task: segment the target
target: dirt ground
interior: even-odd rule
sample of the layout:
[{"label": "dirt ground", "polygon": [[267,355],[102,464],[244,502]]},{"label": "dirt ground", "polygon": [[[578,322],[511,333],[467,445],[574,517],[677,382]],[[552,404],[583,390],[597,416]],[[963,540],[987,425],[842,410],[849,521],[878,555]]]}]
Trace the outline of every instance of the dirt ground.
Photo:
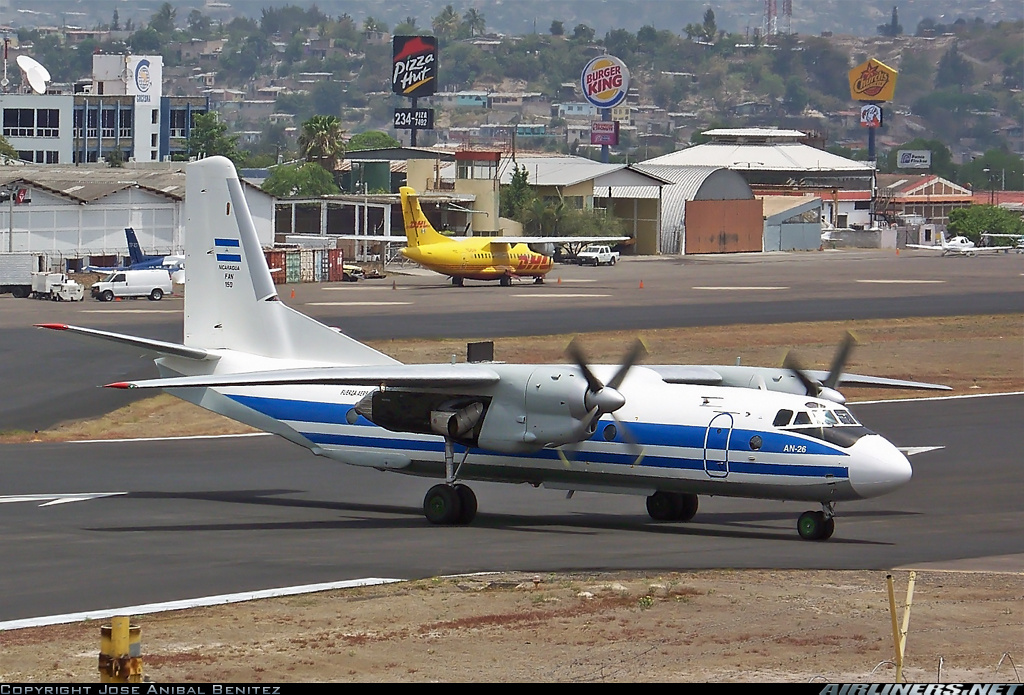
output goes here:
[{"label": "dirt ground", "polygon": [[[874,571],[738,571],[722,568],[686,573],[510,574],[446,577],[135,617],[141,628],[146,677],[159,682],[584,682],[809,682],[891,682],[896,676],[886,573]],[[648,363],[698,363],[779,365],[788,348],[796,348],[808,367],[826,368],[842,332],[850,328],[859,341],[848,371],[948,384],[959,394],[1024,390],[1024,315],[648,331],[641,334],[649,350]],[[925,682],[1021,682],[1024,667],[1024,574],[954,571],[917,569],[906,644],[904,679]],[[0,632],[0,682],[96,682],[100,622],[91,622]],[[149,436],[243,431],[228,420],[215,420],[165,395],[131,405],[94,422],[64,423],[47,433],[3,432],[0,442],[132,436],[143,423]],[[496,359],[507,361],[562,361],[570,335],[497,340]],[[441,361],[465,352],[465,340],[421,342],[387,341],[374,346],[407,362]],[[632,333],[580,336],[593,362],[615,362],[635,337]],[[893,569],[894,592],[902,621],[910,576],[906,569]],[[934,393],[845,390],[851,401]]]}]

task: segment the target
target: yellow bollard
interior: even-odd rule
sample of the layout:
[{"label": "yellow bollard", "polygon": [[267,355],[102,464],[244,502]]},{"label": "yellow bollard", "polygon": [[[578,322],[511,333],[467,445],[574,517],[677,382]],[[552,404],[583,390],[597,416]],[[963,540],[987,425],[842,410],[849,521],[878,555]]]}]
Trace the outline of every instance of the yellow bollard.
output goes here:
[{"label": "yellow bollard", "polygon": [[125,615],[111,618],[111,624],[101,626],[101,650],[98,662],[98,669],[100,673],[100,683],[137,683],[143,681],[143,667],[141,653],[141,628],[137,625],[130,625],[130,618]]}]

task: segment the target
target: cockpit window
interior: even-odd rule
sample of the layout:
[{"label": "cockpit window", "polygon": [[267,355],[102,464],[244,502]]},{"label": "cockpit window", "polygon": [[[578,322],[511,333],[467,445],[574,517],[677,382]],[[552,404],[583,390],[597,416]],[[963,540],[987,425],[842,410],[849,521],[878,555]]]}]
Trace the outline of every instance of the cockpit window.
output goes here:
[{"label": "cockpit window", "polygon": [[835,414],[839,421],[841,423],[845,425],[856,425],[860,424],[852,414],[848,410],[840,409],[836,409]]},{"label": "cockpit window", "polygon": [[788,425],[793,415],[793,411],[785,409],[781,409],[776,415],[773,424],[776,427],[783,427]]},{"label": "cockpit window", "polygon": [[794,422],[795,425],[807,425],[811,424],[811,421],[809,413],[802,411],[797,413]]}]

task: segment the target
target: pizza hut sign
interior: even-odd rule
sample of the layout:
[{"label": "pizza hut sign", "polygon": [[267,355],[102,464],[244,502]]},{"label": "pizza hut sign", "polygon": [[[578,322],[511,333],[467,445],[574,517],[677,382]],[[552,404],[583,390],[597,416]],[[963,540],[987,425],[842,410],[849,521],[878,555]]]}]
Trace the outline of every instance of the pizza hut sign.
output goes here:
[{"label": "pizza hut sign", "polygon": [[393,41],[393,58],[392,91],[397,94],[412,98],[434,94],[437,80],[437,53],[436,36],[394,36]]}]

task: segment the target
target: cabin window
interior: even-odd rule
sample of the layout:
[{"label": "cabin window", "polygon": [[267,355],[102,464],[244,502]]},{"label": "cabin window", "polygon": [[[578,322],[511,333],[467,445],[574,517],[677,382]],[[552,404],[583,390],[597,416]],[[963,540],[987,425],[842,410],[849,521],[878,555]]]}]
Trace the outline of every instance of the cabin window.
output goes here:
[{"label": "cabin window", "polygon": [[793,415],[793,411],[785,409],[781,409],[776,415],[773,424],[776,427],[783,427],[788,425]]},{"label": "cabin window", "polygon": [[794,422],[795,425],[807,425],[811,424],[811,419],[809,413],[802,411],[797,413]]},{"label": "cabin window", "polygon": [[860,424],[852,414],[848,410],[840,409],[836,409],[835,414],[839,422],[845,425],[856,425]]},{"label": "cabin window", "polygon": [[755,435],[750,438],[749,445],[751,450],[756,451],[761,448],[763,443],[762,439],[759,435]]}]

